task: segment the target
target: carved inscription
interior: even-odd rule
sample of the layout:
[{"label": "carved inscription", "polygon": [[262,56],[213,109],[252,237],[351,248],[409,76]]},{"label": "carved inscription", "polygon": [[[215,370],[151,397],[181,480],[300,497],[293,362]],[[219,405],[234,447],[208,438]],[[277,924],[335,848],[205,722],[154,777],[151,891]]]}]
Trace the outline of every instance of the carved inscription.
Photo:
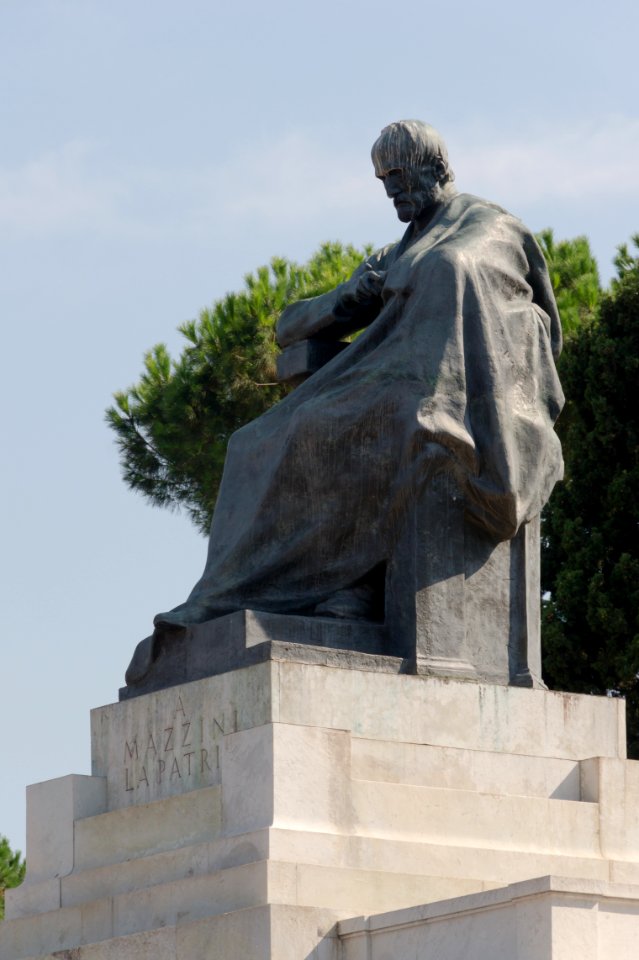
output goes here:
[{"label": "carved inscription", "polygon": [[220,763],[220,745],[222,736],[237,731],[237,716],[234,708],[218,714],[202,715],[194,717],[187,715],[182,696],[178,693],[168,716],[163,724],[159,719],[153,728],[132,733],[123,743],[123,777],[125,793],[144,792],[148,800],[165,792],[166,786],[182,786],[186,790],[215,783]]}]

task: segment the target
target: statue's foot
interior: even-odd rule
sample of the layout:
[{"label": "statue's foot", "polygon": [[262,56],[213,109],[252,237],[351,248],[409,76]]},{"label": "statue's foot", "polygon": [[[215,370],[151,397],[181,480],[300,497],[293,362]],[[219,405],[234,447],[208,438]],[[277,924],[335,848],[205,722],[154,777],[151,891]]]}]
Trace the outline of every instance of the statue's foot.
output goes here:
[{"label": "statue's foot", "polygon": [[340,590],[315,607],[314,614],[319,616],[353,620],[375,620],[375,593],[372,587],[366,584],[361,584],[357,586]]},{"label": "statue's foot", "polygon": [[155,632],[138,643],[131,661],[125,673],[125,683],[130,686],[139,683],[148,673],[156,657],[156,650],[155,650],[157,638],[156,632]]},{"label": "statue's foot", "polygon": [[184,631],[186,628],[186,624],[175,623],[168,619],[163,619],[165,615],[159,614],[154,619],[154,636],[158,637],[173,633]]},{"label": "statue's foot", "polygon": [[169,634],[182,632],[185,628],[156,618],[154,632],[139,643],[135,649],[133,657],[125,674],[126,685],[134,685],[139,683],[146,677],[159,654],[161,641]]}]

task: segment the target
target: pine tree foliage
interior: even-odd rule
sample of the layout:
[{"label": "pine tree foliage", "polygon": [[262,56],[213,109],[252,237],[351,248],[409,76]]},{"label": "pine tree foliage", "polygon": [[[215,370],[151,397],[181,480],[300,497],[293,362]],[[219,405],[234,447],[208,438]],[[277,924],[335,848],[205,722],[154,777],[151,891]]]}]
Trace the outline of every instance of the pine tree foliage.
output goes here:
[{"label": "pine tree foliage", "polygon": [[21,855],[20,851],[13,852],[6,837],[0,835],[0,920],[4,918],[4,895],[6,890],[17,886],[23,881],[26,868],[25,862]]},{"label": "pine tree foliage", "polygon": [[[553,687],[592,693],[618,692],[627,698],[630,753],[639,757],[639,496],[639,405],[636,398],[639,381],[639,259],[623,245],[616,260],[618,274],[609,291],[603,295],[596,320],[587,322],[570,342],[563,358],[561,376],[570,407],[563,439],[567,478],[556,489],[544,514],[542,565],[542,582],[546,592],[543,614],[544,674]],[[639,234],[633,240],[639,248]]]},{"label": "pine tree foliage", "polygon": [[583,236],[570,240],[556,241],[551,229],[546,228],[537,237],[545,257],[562,322],[562,328],[565,340],[571,339],[594,314],[598,306],[601,292],[598,268],[587,238]]},{"label": "pine tree foliage", "polygon": [[[569,377],[568,371],[575,351],[579,349],[577,341],[585,328],[594,323],[602,294],[597,264],[587,239],[582,236],[572,239],[556,241],[552,229],[546,228],[537,237],[545,257],[561,319],[564,342],[564,348],[557,365],[560,380],[563,386]],[[556,430],[561,441],[565,461],[569,465],[572,458],[570,447],[572,412],[577,401],[570,390],[565,389],[566,405],[556,425]],[[546,515],[551,506],[544,511],[542,521]]]},{"label": "pine tree foliage", "polygon": [[201,530],[207,533],[220,481],[228,439],[235,430],[254,419],[284,396],[288,389],[275,381],[275,324],[284,307],[292,301],[321,294],[347,279],[371,250],[327,242],[302,267],[279,257],[245,277],[245,287],[240,293],[230,293],[201,313],[199,319],[187,322],[179,328],[187,344],[178,359],[172,359],[164,345],[156,345],[145,356],[143,373],[137,384],[115,395],[115,403],[107,412],[107,421],[116,434],[125,482],[157,506],[182,507]]}]

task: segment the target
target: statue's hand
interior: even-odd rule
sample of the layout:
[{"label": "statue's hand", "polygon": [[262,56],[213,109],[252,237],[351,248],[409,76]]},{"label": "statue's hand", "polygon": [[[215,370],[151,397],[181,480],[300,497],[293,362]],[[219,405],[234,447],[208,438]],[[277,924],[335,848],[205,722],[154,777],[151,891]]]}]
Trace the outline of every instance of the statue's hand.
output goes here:
[{"label": "statue's hand", "polygon": [[376,305],[379,300],[386,275],[385,271],[378,271],[369,268],[363,272],[359,278],[357,284],[344,292],[337,302],[338,314],[342,312],[351,314],[360,312],[363,308],[367,310]]},{"label": "statue's hand", "polygon": [[285,348],[298,341],[321,334],[324,338],[339,339],[365,326],[373,320],[381,308],[381,293],[386,273],[369,268],[363,270],[356,281],[350,281],[336,290],[322,296],[289,304],[281,314],[276,330],[276,339],[281,348]]},{"label": "statue's hand", "polygon": [[360,277],[354,290],[347,291],[340,299],[342,306],[348,308],[361,305],[368,305],[374,300],[380,297],[386,276],[386,272],[367,269]]}]

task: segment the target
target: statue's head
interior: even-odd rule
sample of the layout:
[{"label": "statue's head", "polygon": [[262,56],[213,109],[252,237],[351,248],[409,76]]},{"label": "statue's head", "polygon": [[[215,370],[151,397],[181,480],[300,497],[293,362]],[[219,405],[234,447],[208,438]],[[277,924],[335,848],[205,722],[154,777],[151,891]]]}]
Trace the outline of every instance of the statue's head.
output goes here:
[{"label": "statue's head", "polygon": [[392,123],[384,128],[372,148],[372,158],[376,175],[384,184],[387,194],[393,201],[399,219],[405,223],[428,215],[444,198],[455,176],[449,165],[446,146],[440,135],[432,126],[417,120],[404,120]]}]

